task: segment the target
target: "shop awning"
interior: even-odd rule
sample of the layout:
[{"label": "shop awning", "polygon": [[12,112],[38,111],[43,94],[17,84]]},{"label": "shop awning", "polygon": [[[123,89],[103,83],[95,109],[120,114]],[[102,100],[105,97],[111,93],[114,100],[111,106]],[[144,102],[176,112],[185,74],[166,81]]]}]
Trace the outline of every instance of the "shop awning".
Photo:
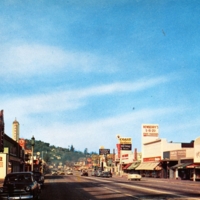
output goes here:
[{"label": "shop awning", "polygon": [[122,168],[124,170],[128,168],[132,163],[130,163],[126,165]]},{"label": "shop awning", "polygon": [[186,168],[200,168],[200,164],[198,164],[192,163],[194,164],[187,165]]},{"label": "shop awning", "polygon": [[185,168],[189,165],[193,164],[191,163],[180,163],[178,164],[177,164],[171,167],[171,169],[176,169],[176,168],[180,169]]},{"label": "shop awning", "polygon": [[140,164],[136,169],[137,170],[153,170],[158,166],[160,162],[144,162]]},{"label": "shop awning", "polygon": [[132,170],[136,168],[140,165],[141,162],[134,162],[126,169],[128,170]]}]

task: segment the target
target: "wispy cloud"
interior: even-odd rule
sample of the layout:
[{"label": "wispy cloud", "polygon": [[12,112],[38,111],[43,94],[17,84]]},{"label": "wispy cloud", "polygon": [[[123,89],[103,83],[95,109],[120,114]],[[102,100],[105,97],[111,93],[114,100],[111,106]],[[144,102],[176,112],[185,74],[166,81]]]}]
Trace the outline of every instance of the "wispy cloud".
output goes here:
[{"label": "wispy cloud", "polygon": [[143,79],[136,82],[118,82],[111,84],[95,86],[73,90],[53,92],[48,93],[44,94],[35,94],[31,96],[12,97],[12,100],[8,95],[7,99],[2,99],[1,105],[5,108],[14,110],[18,111],[23,114],[28,113],[33,113],[48,112],[64,110],[75,110],[85,105],[89,100],[88,98],[95,96],[110,95],[129,92],[135,92],[147,89],[147,88],[154,87],[159,84],[164,83],[169,80],[164,77],[158,77],[160,78],[150,79],[144,83]]},{"label": "wispy cloud", "polygon": [[[107,64],[106,64],[105,60],[108,60],[108,58],[100,58],[96,55],[90,52],[71,51],[57,47],[53,46],[49,46],[33,44],[29,45],[26,44],[22,45],[11,45],[13,46],[5,45],[1,46],[0,50],[1,54],[0,60],[1,68],[1,72],[0,76],[4,75],[9,73],[9,74],[17,76],[31,76],[37,74],[48,74],[48,73],[74,70],[84,72],[96,72],[98,68],[98,72],[103,71],[109,72],[113,70],[113,66],[108,66],[109,60]],[[102,65],[99,71],[99,63],[102,63],[102,59],[105,62]]]},{"label": "wispy cloud", "polygon": [[[91,120],[87,122],[78,122],[74,124],[63,124],[58,121],[45,127],[40,124],[35,124],[33,134],[37,134],[35,136],[41,140],[45,140],[51,144],[57,145],[65,147],[72,144],[76,147],[84,146],[83,141],[85,144],[85,148],[94,149],[98,150],[99,146],[104,145],[108,148],[114,148],[117,141],[116,139],[116,135],[119,134],[124,137],[130,137],[134,138],[133,143],[133,147],[140,148],[141,143],[137,142],[141,140],[141,124],[156,121],[164,116],[169,116],[173,113],[174,114],[179,113],[181,109],[177,107],[169,107],[164,109],[162,108],[154,109],[156,108],[149,109],[145,109],[130,113],[124,113],[126,114],[95,120]],[[172,127],[176,126],[172,123]],[[56,132],[56,137],[54,136]],[[48,138],[45,136],[48,135]],[[162,136],[162,130],[161,133]]]}]

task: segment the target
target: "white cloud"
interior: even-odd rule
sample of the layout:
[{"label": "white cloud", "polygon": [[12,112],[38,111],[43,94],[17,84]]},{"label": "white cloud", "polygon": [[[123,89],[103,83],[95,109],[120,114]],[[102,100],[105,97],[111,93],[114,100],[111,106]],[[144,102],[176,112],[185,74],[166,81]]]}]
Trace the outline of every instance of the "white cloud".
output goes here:
[{"label": "white cloud", "polygon": [[26,96],[14,97],[10,98],[9,95],[7,98],[1,99],[1,106],[7,110],[7,112],[12,113],[14,112],[26,116],[32,113],[53,112],[58,111],[71,110],[75,110],[85,105],[89,101],[88,98],[95,96],[118,94],[124,92],[133,92],[146,89],[150,87],[153,87],[163,82],[167,81],[164,77],[159,78],[151,79],[145,82],[144,81],[132,82],[124,82],[126,83],[121,82],[93,87],[85,88],[74,90],[64,91],[52,92],[45,94],[37,94],[30,96]]},{"label": "white cloud", "polygon": [[[88,52],[75,52],[62,49],[58,47],[32,44],[31,45],[26,44],[22,45],[11,46],[7,45],[1,46],[0,50],[1,54],[0,60],[1,66],[1,75],[10,74],[14,74],[17,76],[31,76],[37,74],[43,74],[51,72],[56,72],[73,70],[85,72],[96,72],[99,67],[100,60],[104,61],[109,58],[100,58],[92,53]],[[101,66],[101,71],[105,70],[107,72],[113,70],[111,66],[108,67],[107,64]],[[100,72],[100,70],[97,71]]]},{"label": "white cloud", "polygon": [[139,148],[141,144],[137,142],[141,141],[141,123],[148,123],[150,120],[153,121],[164,116],[179,112],[182,109],[178,108],[170,107],[172,108],[158,109],[148,109],[140,110],[136,112],[132,113],[126,113],[123,115],[115,116],[108,118],[96,120],[91,120],[87,122],[77,122],[74,124],[63,124],[58,121],[45,127],[42,124],[33,122],[34,126],[34,131],[29,132],[29,138],[33,133],[35,135],[36,139],[48,142],[52,145],[58,146],[67,147],[72,144],[79,150],[83,150],[87,147],[91,151],[97,151],[100,146],[104,146],[111,149],[115,148],[115,144],[117,143],[116,137],[117,133],[124,137],[133,137],[133,148],[135,147]]}]

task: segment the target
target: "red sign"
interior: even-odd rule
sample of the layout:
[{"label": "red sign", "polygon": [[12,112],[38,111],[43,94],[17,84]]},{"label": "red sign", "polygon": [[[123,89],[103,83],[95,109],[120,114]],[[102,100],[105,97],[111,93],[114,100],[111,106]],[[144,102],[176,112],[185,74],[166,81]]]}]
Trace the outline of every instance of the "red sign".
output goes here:
[{"label": "red sign", "polygon": [[116,144],[118,152],[118,158],[120,158],[121,147],[120,144]]},{"label": "red sign", "polygon": [[20,146],[24,149],[25,149],[25,140],[23,139],[19,139],[19,142],[18,142]]},{"label": "red sign", "polygon": [[161,156],[159,156],[155,157],[143,158],[143,162],[154,161],[160,161],[161,160]]}]

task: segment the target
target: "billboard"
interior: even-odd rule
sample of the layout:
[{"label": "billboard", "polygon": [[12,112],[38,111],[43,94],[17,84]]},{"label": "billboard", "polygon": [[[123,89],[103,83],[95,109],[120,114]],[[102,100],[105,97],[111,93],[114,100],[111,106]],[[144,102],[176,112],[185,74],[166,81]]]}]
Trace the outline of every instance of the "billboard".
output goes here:
[{"label": "billboard", "polygon": [[110,149],[99,149],[99,155],[105,155],[110,154]]},{"label": "billboard", "polygon": [[159,128],[158,124],[143,124],[142,127],[142,132],[144,137],[158,137],[159,135]]},{"label": "billboard", "polygon": [[142,144],[150,142],[155,140],[159,138],[159,125],[157,124],[142,124],[142,128],[141,126],[142,132]]},{"label": "billboard", "polygon": [[132,150],[132,145],[130,144],[120,144],[120,150],[126,150],[124,151],[131,150]]},{"label": "billboard", "polygon": [[182,158],[186,158],[186,150],[184,149],[182,150],[178,150],[170,151],[170,159],[173,160],[178,160]]},{"label": "billboard", "polygon": [[122,144],[132,144],[132,138],[126,138],[128,137],[124,138],[126,137],[120,137],[119,139],[119,143]]}]

